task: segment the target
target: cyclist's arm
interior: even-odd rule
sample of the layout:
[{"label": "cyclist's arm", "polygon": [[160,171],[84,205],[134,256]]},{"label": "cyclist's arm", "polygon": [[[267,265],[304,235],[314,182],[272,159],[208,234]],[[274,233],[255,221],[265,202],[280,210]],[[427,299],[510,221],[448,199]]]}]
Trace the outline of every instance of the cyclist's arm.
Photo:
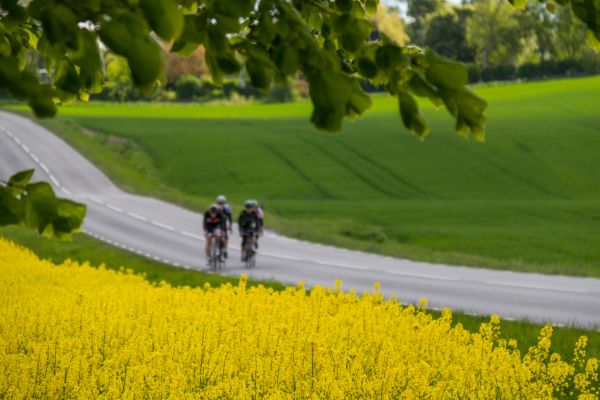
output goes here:
[{"label": "cyclist's arm", "polygon": [[208,230],[208,225],[207,221],[206,214],[204,214],[203,221],[203,229],[205,234],[207,234]]},{"label": "cyclist's arm", "polygon": [[244,233],[244,231],[242,221],[242,215],[241,213],[238,219],[238,226],[240,235]]}]

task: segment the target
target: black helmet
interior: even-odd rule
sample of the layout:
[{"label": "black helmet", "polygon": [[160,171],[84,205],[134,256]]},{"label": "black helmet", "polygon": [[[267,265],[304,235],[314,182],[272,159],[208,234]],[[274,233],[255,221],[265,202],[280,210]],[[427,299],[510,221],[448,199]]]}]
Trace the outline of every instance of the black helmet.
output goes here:
[{"label": "black helmet", "polygon": [[247,200],[245,203],[245,208],[248,209],[253,208],[254,206],[254,202],[253,204],[252,200]]},{"label": "black helmet", "polygon": [[217,213],[219,209],[217,205],[215,204],[214,204],[210,206],[209,211],[212,213]]}]

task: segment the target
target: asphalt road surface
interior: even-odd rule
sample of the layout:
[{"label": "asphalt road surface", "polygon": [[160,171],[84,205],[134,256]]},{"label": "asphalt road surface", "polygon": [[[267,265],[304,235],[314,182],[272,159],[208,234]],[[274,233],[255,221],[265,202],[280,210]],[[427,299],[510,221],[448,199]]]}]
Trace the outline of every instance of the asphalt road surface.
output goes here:
[{"label": "asphalt road surface", "polygon": [[[247,272],[250,278],[261,280],[268,279],[293,284],[303,280],[307,287],[318,284],[332,286],[337,278],[343,280],[343,289],[370,290],[378,281],[385,296],[395,296],[402,302],[415,303],[424,297],[428,299],[430,308],[449,307],[454,310],[481,315],[497,314],[506,319],[522,319],[559,325],[565,324],[600,329],[600,279],[545,275],[432,264],[392,258],[299,241],[267,232],[261,240],[255,269],[245,270],[240,260],[239,236],[232,237],[229,262],[222,273],[233,277]],[[205,270],[207,265],[203,254],[202,215],[153,198],[130,194],[119,189],[98,169],[63,141],[30,120],[7,112],[0,112],[0,178],[5,179],[19,170],[35,168],[34,180],[50,181],[59,196],[71,198],[89,205],[83,229],[87,234],[135,253],[180,267]]]}]

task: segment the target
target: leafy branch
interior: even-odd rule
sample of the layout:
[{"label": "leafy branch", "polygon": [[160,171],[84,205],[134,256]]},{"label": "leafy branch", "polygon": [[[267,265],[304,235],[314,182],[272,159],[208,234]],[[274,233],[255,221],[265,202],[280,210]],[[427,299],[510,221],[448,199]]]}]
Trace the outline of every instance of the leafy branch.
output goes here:
[{"label": "leafy branch", "polygon": [[49,184],[45,182],[29,183],[35,170],[26,170],[13,175],[8,181],[0,180],[0,226],[22,224],[30,228],[37,229],[41,235],[63,239],[67,239],[80,228],[86,213],[86,206],[66,199],[58,198]]}]

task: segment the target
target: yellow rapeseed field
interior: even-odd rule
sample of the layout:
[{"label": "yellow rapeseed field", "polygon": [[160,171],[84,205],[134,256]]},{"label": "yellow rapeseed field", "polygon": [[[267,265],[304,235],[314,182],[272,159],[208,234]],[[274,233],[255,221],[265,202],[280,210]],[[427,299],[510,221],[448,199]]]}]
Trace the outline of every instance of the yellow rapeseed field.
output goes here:
[{"label": "yellow rapeseed field", "polygon": [[0,238],[0,399],[122,399],[165,398],[238,399],[520,399],[576,398],[590,400],[598,398],[598,360],[585,357],[586,338],[578,342],[573,363],[562,361],[558,355],[549,353],[552,331],[548,326],[541,331],[539,343],[526,354],[520,354],[514,341],[498,340],[498,318],[482,325],[479,333],[471,333],[460,326],[452,327],[450,310],[435,320],[425,310],[425,305],[404,307],[394,300],[384,300],[376,285],[372,293],[361,294],[317,287],[308,293],[301,284],[278,293],[266,288],[246,288],[244,277],[236,287],[174,288],[166,284],[154,286],[139,276],[68,262],[58,266],[39,259],[32,253]]}]

